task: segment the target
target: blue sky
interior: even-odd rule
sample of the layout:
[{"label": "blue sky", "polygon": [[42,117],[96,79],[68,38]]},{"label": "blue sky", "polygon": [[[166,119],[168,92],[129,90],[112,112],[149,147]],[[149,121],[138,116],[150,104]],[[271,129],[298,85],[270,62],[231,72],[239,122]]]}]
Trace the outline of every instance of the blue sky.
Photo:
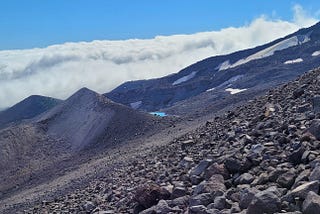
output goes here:
[{"label": "blue sky", "polygon": [[277,18],[290,21],[292,17],[292,7],[298,3],[313,16],[319,16],[320,6],[320,1],[316,0],[293,1],[289,0],[270,0],[266,1],[250,0],[243,1],[233,0],[216,1],[211,0],[100,0],[0,0],[0,50],[13,49],[21,49],[37,47],[45,47],[49,45],[70,42],[100,40],[118,40],[134,38],[152,38],[158,35],[189,34],[207,31],[217,30],[231,26],[238,27],[250,22],[264,14],[271,18]]}]

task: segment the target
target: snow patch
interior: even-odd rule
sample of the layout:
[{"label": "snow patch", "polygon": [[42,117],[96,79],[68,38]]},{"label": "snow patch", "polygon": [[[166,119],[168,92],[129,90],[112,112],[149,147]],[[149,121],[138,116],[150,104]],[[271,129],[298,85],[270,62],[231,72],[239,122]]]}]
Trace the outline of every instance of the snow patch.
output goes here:
[{"label": "snow patch", "polygon": [[303,62],[303,59],[301,58],[296,58],[298,59],[288,60],[283,63],[285,64],[293,64]]},{"label": "snow patch", "polygon": [[231,61],[227,60],[225,61],[219,65],[216,69],[218,69],[218,71],[220,71],[228,69],[231,65],[230,66],[230,62]]},{"label": "snow patch", "polygon": [[314,56],[319,56],[320,55],[320,51],[316,51],[311,55]]},{"label": "snow patch", "polygon": [[195,77],[195,76],[197,72],[195,71],[194,71],[188,75],[182,77],[172,83],[172,85],[177,85],[187,81]]},{"label": "snow patch", "polygon": [[283,50],[288,48],[302,44],[311,40],[310,39],[307,35],[297,35],[299,36],[294,36],[287,39],[279,42],[273,45],[258,52],[247,57],[248,58],[238,60],[237,62],[228,66],[227,67],[227,63],[221,63],[224,64],[223,69],[218,69],[220,70],[224,70],[238,66],[249,62],[253,60],[261,59],[266,57],[271,56],[277,51]]},{"label": "snow patch", "polygon": [[237,75],[229,79],[223,83],[218,86],[219,87],[227,86],[228,85],[242,78],[244,75]]},{"label": "snow patch", "polygon": [[209,88],[211,89],[207,89],[206,92],[209,92],[215,90],[215,88]]},{"label": "snow patch", "polygon": [[143,101],[139,101],[131,103],[130,104],[131,108],[136,109],[137,109],[141,106],[142,102]]},{"label": "snow patch", "polygon": [[231,95],[235,94],[248,90],[246,89],[238,89],[228,88],[224,90],[231,93],[229,94],[233,94]]}]

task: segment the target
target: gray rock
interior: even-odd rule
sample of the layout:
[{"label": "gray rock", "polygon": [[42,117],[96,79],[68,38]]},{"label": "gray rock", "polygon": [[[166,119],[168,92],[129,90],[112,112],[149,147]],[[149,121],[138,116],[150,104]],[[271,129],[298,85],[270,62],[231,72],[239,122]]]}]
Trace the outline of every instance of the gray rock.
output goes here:
[{"label": "gray rock", "polygon": [[315,113],[319,113],[320,111],[320,96],[318,95],[317,95],[313,97],[312,102],[313,110]]},{"label": "gray rock", "polygon": [[230,213],[237,213],[241,212],[241,210],[238,203],[236,201],[234,204],[233,202],[231,209],[230,208]]},{"label": "gray rock", "polygon": [[192,140],[186,140],[181,143],[181,148],[184,150],[189,147],[193,145],[195,142]]},{"label": "gray rock", "polygon": [[205,206],[201,205],[195,205],[197,206],[193,206],[189,207],[189,214],[208,214],[207,208]]},{"label": "gray rock", "polygon": [[197,185],[198,184],[203,180],[200,176],[192,175],[190,176],[190,180],[193,185]]},{"label": "gray rock", "polygon": [[210,179],[211,176],[215,174],[219,174],[223,176],[225,180],[230,178],[230,175],[224,164],[213,163],[213,164],[208,167],[205,172],[204,178],[207,180]]},{"label": "gray rock", "polygon": [[320,164],[318,163],[312,171],[309,177],[309,180],[312,181],[316,181],[316,180],[320,181]]},{"label": "gray rock", "polygon": [[291,188],[293,189],[304,183],[309,180],[310,170],[311,169],[306,169],[308,170],[302,170],[304,171],[300,172],[298,176],[296,177],[294,185]]},{"label": "gray rock", "polygon": [[295,211],[293,212],[286,212],[284,213],[291,214],[301,214],[303,213],[299,211]]},{"label": "gray rock", "polygon": [[245,173],[241,175],[237,178],[236,178],[234,182],[236,185],[241,184],[250,184],[254,179],[254,177],[249,173]]},{"label": "gray rock", "polygon": [[193,159],[190,157],[185,157],[180,161],[179,165],[180,167],[189,169],[190,168],[192,163],[193,163]]},{"label": "gray rock", "polygon": [[93,213],[95,214],[114,214],[116,213],[112,210],[103,210],[105,211],[99,211]]},{"label": "gray rock", "polygon": [[182,197],[176,198],[172,200],[168,200],[167,202],[170,207],[177,207],[175,206],[182,208],[186,206],[189,202],[190,197],[188,196],[184,196]]},{"label": "gray rock", "polygon": [[226,198],[223,196],[218,196],[220,197],[216,197],[214,200],[214,208],[221,210],[225,208],[226,204]]},{"label": "gray rock", "polygon": [[271,192],[279,197],[285,192],[288,192],[285,190],[284,192],[283,189],[276,186],[271,186],[264,191],[268,191]]},{"label": "gray rock", "polygon": [[259,144],[255,144],[254,146],[253,144],[250,150],[250,152],[256,153],[257,154],[261,154],[262,152],[265,148],[263,145]]},{"label": "gray rock", "polygon": [[302,88],[297,88],[299,89],[295,89],[293,92],[293,97],[294,99],[299,98],[303,93],[304,95],[304,89]]},{"label": "gray rock", "polygon": [[259,192],[256,188],[245,188],[240,191],[240,200],[239,205],[242,209],[246,209],[248,207],[255,195],[256,194]]},{"label": "gray rock", "polygon": [[[175,212],[179,210],[171,208],[170,208],[165,200],[160,200],[157,205],[156,205],[141,212],[139,213],[142,214],[155,214],[153,213],[160,214],[166,214],[171,212]],[[183,210],[178,209],[181,211]]]},{"label": "gray rock", "polygon": [[202,205],[206,206],[211,203],[213,202],[213,198],[211,194],[209,193],[204,193],[194,196],[192,196],[189,200],[189,206],[193,206]]},{"label": "gray rock", "polygon": [[227,160],[226,158],[225,165],[228,171],[232,174],[239,172],[240,172],[241,167],[242,169],[242,164],[240,160],[233,158],[228,158]]},{"label": "gray rock", "polygon": [[186,194],[186,189],[183,187],[174,187],[174,188],[171,195],[171,199],[173,199],[185,196]]},{"label": "gray rock", "polygon": [[309,103],[305,103],[307,104],[299,105],[297,108],[297,112],[302,113],[306,112],[311,110],[311,107]]},{"label": "gray rock", "polygon": [[200,194],[203,193],[210,193],[215,196],[221,196],[225,192],[226,188],[224,184],[224,179],[222,175],[219,175],[218,174],[211,176],[211,178],[207,181],[203,181],[194,189],[193,194],[194,195]]},{"label": "gray rock", "polygon": [[263,213],[271,214],[275,213],[281,210],[281,202],[279,197],[271,191],[267,190],[263,190],[265,191],[258,192],[254,197],[249,205],[247,210],[247,214],[265,214]]},{"label": "gray rock", "polygon": [[152,206],[157,204],[160,199],[169,199],[170,196],[170,192],[164,188],[163,188],[156,184],[149,184],[147,185],[141,186],[137,188],[134,198],[135,201],[139,204],[146,208],[152,207]]},{"label": "gray rock", "polygon": [[313,192],[309,192],[305,200],[304,200],[302,208],[303,214],[312,214],[319,213],[320,211],[320,196]]},{"label": "gray rock", "polygon": [[253,182],[253,184],[257,184],[262,185],[268,182],[269,180],[269,175],[266,173],[261,173],[258,177],[257,176]]},{"label": "gray rock", "polygon": [[309,162],[309,157],[311,153],[312,155],[311,151],[306,150],[303,154],[301,158],[302,163],[306,164],[307,163]]},{"label": "gray rock", "polygon": [[298,197],[302,199],[304,199],[306,198],[308,193],[312,191],[317,193],[319,190],[319,181],[312,181],[301,185],[292,190],[289,194],[293,196],[294,197]]},{"label": "gray rock", "polygon": [[305,151],[305,148],[301,147],[299,148],[296,150],[295,150],[289,154],[289,161],[294,164],[296,165],[301,163],[302,159],[301,161],[303,155]]},{"label": "gray rock", "polygon": [[308,132],[312,134],[317,140],[320,140],[320,119],[314,119],[311,124],[308,130]]},{"label": "gray rock", "polygon": [[212,162],[212,160],[211,159],[208,159],[200,161],[200,163],[191,170],[190,175],[193,175],[200,176]]},{"label": "gray rock", "polygon": [[273,170],[272,170],[269,175],[269,180],[273,182],[275,182],[279,177],[281,175],[286,172],[286,170],[281,168],[277,168]]},{"label": "gray rock", "polygon": [[232,158],[227,158],[225,161],[225,165],[230,174],[241,173],[248,171],[252,166],[252,162],[247,158],[241,158],[241,160],[231,157]]},{"label": "gray rock", "polygon": [[95,208],[96,207],[93,202],[89,201],[86,201],[83,206],[84,210],[87,212],[92,212]]},{"label": "gray rock", "polygon": [[277,182],[279,185],[285,188],[290,189],[294,183],[296,177],[296,173],[292,170],[289,171],[285,173],[284,173],[278,177]]}]

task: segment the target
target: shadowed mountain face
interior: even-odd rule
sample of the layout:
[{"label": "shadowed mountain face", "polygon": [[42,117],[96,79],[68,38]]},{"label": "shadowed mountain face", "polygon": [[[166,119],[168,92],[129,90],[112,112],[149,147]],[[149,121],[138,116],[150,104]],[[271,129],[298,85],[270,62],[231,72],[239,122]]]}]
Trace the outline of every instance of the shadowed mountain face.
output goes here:
[{"label": "shadowed mountain face", "polygon": [[151,131],[162,127],[162,119],[143,112],[139,112],[123,105],[117,104],[103,96],[86,88],[83,88],[67,99],[48,111],[20,125],[9,127],[0,131],[0,155],[1,159],[0,168],[0,191],[5,192],[17,185],[23,184],[30,181],[32,178],[37,177],[52,175],[60,170],[70,166],[70,160],[77,164],[76,157],[81,152],[81,159],[89,158],[98,151],[102,151],[107,147],[131,140],[140,136],[147,134]]},{"label": "shadowed mountain face", "polygon": [[9,108],[0,112],[0,128],[4,128],[12,123],[18,123],[26,119],[30,119],[52,108],[61,102],[61,100],[56,99],[49,97],[42,96],[36,95],[32,95],[24,100]]},{"label": "shadowed mountain face", "polygon": [[[222,56],[211,57],[196,63],[182,70],[178,73],[157,79],[126,82],[105,95],[109,98],[115,101],[134,108],[149,111],[153,111],[174,107],[174,113],[179,114],[184,114],[184,111],[179,111],[180,107],[175,105],[180,102],[204,93],[207,95],[201,95],[205,101],[207,99],[212,99],[212,96],[220,98],[213,100],[218,102],[233,95],[238,91],[233,89],[243,89],[259,92],[264,91],[282,83],[293,79],[304,72],[320,65],[320,23],[309,28],[300,30],[295,33],[262,46]],[[190,102],[191,107],[195,109],[199,107],[203,107],[204,102],[200,102],[197,107],[194,103]],[[185,102],[182,107],[187,108],[189,103]],[[188,111],[192,112],[192,108]]]}]

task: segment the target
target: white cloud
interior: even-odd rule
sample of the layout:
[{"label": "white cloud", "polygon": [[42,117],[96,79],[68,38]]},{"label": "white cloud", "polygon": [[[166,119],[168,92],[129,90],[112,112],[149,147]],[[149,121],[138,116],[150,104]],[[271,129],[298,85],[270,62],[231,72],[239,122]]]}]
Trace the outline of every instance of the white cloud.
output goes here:
[{"label": "white cloud", "polygon": [[125,81],[158,77],[173,73],[195,62],[210,56],[230,53],[238,50],[257,46],[284,36],[297,30],[302,27],[313,25],[317,20],[306,13],[301,6],[295,5],[293,21],[285,21],[278,19],[270,19],[264,16],[253,20],[250,24],[240,27],[232,27],[210,32],[203,32],[189,35],[158,36],[153,39],[143,40],[136,39],[119,41],[99,41],[72,43],[50,46],[46,48],[25,50],[0,51],[0,108],[9,106],[32,94],[38,94],[60,98],[66,98],[76,90],[85,86],[102,93],[108,92],[113,88]]},{"label": "white cloud", "polygon": [[[302,6],[298,4],[297,4],[293,7],[294,13],[294,15],[293,20],[296,24],[301,26],[305,25],[308,26],[313,24],[317,22],[317,19],[312,17],[308,12],[304,10]],[[319,16],[318,12],[316,12],[315,16]]]}]

